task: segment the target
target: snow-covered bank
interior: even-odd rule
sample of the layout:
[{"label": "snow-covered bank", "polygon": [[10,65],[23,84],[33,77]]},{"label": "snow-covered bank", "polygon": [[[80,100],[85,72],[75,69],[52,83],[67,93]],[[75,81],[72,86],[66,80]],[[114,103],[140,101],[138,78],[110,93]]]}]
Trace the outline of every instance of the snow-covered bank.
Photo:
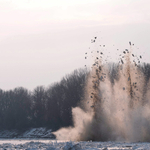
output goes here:
[{"label": "snow-covered bank", "polygon": [[0,131],[0,150],[14,150],[19,149],[26,150],[34,150],[38,149],[47,150],[113,150],[122,149],[127,150],[131,149],[136,150],[149,150],[150,148],[150,143],[137,142],[137,143],[117,142],[91,142],[93,141],[85,142],[82,141],[80,142],[63,141],[59,140],[52,140],[53,136],[50,129],[49,130],[45,128],[33,128],[21,133],[15,130],[9,131],[6,130]]},{"label": "snow-covered bank", "polygon": [[39,149],[46,150],[118,150],[116,149],[123,150],[121,149],[127,150],[131,149],[136,150],[146,150],[150,149],[150,143],[132,143],[114,142],[65,142],[53,140],[46,141],[46,142],[42,140],[34,140],[29,142],[25,142],[25,144],[23,140],[17,140],[20,142],[16,144],[16,143],[11,141],[8,143],[6,143],[0,144],[0,149],[7,149],[16,150],[14,149],[31,150]]},{"label": "snow-covered bank", "polygon": [[51,132],[51,129],[47,129],[42,127],[40,128],[32,128],[23,132],[22,132],[15,130],[0,130],[0,138],[54,138],[54,136]]}]

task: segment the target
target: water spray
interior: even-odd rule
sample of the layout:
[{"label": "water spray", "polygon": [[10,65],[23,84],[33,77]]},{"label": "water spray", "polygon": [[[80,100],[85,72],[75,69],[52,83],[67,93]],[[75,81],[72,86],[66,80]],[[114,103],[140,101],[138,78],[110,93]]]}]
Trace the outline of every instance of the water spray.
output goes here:
[{"label": "water spray", "polygon": [[[93,50],[92,55],[94,60],[91,71],[89,75],[85,89],[85,94],[84,101],[81,103],[84,104],[84,109],[80,107],[73,108],[72,112],[74,124],[75,127],[63,128],[55,132],[54,133],[58,139],[75,140],[82,140],[107,141],[111,140],[116,141],[128,141],[132,142],[141,141],[150,141],[150,80],[150,65],[145,63],[143,64],[140,63],[140,58],[141,60],[143,56],[137,57],[132,51],[134,45],[129,41],[129,49],[123,50],[119,63],[109,63],[105,64],[103,61],[103,51],[97,50]],[[96,42],[97,38],[92,39],[92,43]]]}]

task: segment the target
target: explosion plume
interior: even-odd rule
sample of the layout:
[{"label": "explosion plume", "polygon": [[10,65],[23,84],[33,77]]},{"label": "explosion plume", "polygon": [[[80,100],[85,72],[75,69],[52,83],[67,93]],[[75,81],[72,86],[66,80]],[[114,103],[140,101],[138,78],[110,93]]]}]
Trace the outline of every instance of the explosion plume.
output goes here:
[{"label": "explosion plume", "polygon": [[63,128],[54,133],[58,139],[75,140],[83,140],[106,141],[128,141],[132,142],[139,141],[150,141],[150,80],[150,64],[140,63],[141,56],[135,58],[135,56],[132,52],[132,45],[129,41],[130,50],[126,49],[123,51],[123,55],[118,63],[109,63],[107,64],[103,63],[103,52],[95,51],[93,52],[94,62],[92,68],[88,77],[87,84],[85,88],[85,96],[84,100],[82,104],[84,103],[84,108],[77,107],[72,109],[73,120],[74,122],[74,127],[67,128]]}]

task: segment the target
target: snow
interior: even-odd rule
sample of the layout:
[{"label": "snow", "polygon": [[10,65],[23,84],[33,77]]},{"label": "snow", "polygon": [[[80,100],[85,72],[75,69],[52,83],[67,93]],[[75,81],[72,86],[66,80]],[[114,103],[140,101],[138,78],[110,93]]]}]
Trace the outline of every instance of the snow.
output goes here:
[{"label": "snow", "polygon": [[119,149],[126,150],[132,150],[130,149],[137,150],[143,150],[150,149],[150,143],[142,143],[140,142],[136,143],[118,142],[91,142],[93,141],[85,142],[80,141],[82,142],[65,141],[49,140],[26,140],[22,139],[18,140],[11,140],[7,139],[9,140],[0,140],[0,150],[5,150],[3,149],[10,150],[14,150],[18,149],[27,150],[34,150],[38,149],[45,150],[121,150]]},{"label": "snow", "polygon": [[51,132],[51,129],[47,129],[42,127],[40,128],[33,128],[29,129],[24,132],[22,132],[15,130],[1,130],[0,133],[0,138],[54,138],[54,136]]},{"label": "snow", "polygon": [[139,142],[135,143],[121,142],[111,142],[113,141],[105,142],[95,142],[89,141],[87,142],[83,141],[77,142],[65,140],[56,140],[51,138],[54,138],[52,134],[50,129],[42,128],[33,128],[21,133],[20,133],[16,130],[12,130],[10,131],[6,130],[0,131],[0,150],[15,150],[19,149],[26,150],[38,150],[36,149],[45,150],[120,150],[118,149],[127,150],[146,150],[150,149],[150,143],[146,143]]},{"label": "snow", "polygon": [[51,129],[47,130],[48,129],[44,128],[40,127],[42,128],[33,128],[29,130],[24,133],[22,133],[24,134],[19,137],[28,138],[36,138],[34,137],[38,138],[40,137],[41,138],[51,138],[52,137],[51,133]]}]

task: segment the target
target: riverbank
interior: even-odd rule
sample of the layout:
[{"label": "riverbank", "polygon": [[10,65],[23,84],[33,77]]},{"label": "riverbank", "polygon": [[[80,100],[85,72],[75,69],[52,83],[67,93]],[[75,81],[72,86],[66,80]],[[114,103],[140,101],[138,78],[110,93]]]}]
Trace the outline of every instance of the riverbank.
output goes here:
[{"label": "riverbank", "polygon": [[0,130],[0,138],[47,138],[54,139],[55,137],[51,132],[53,131],[50,129],[45,128],[41,127],[42,128],[31,128],[27,130],[22,131],[16,130]]}]

